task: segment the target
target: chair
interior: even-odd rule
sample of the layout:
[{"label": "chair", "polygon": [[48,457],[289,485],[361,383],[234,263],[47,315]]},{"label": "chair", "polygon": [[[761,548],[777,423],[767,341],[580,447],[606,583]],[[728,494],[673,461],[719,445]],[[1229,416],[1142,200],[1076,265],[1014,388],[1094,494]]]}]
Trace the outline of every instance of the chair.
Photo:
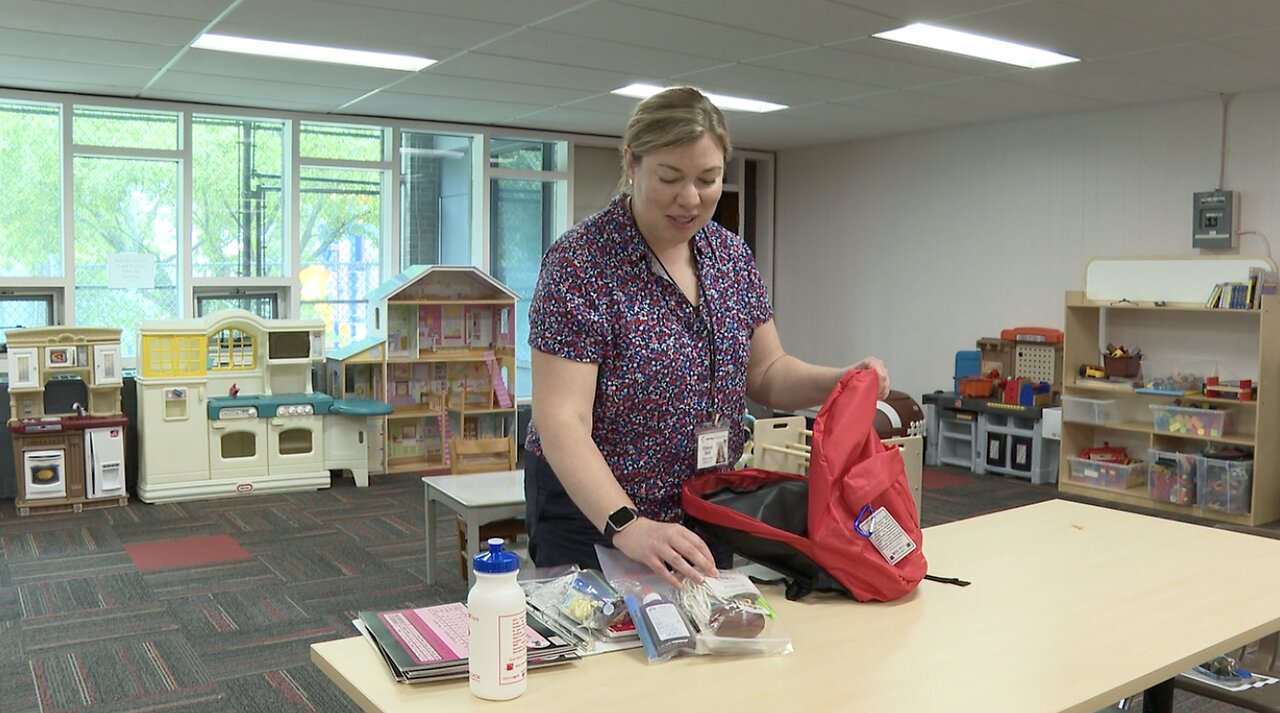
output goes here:
[{"label": "chair", "polygon": [[[1280,713],[1280,683],[1237,692],[1227,691],[1205,683],[1179,676],[1174,678],[1174,687],[1198,695],[1258,713]],[[1226,654],[1236,659],[1240,668],[1272,677],[1280,677],[1280,670],[1277,666],[1278,653],[1280,653],[1280,631]],[[1227,524],[1220,524],[1215,527],[1257,536],[1280,539],[1280,531]],[[1268,596],[1268,593],[1253,593],[1254,596]],[[1250,596],[1250,593],[1236,593],[1241,596]]]},{"label": "chair", "polygon": [[[452,474],[464,474],[515,470],[515,461],[511,438],[450,439],[451,470]],[[526,532],[523,519],[513,518],[481,525],[479,529],[480,540],[485,541],[493,537],[499,537],[513,543],[517,536]],[[470,544],[466,537],[466,524],[460,515],[456,517],[456,523],[459,546],[459,566],[460,578],[466,582],[471,562]]]},{"label": "chair", "polygon": [[[766,470],[807,474],[811,449],[809,442],[813,432],[806,428],[806,419],[802,416],[757,419],[754,425],[753,436],[754,467]],[[910,488],[918,513],[921,507],[923,438],[916,436],[882,439],[886,445],[897,447],[902,454]]]}]

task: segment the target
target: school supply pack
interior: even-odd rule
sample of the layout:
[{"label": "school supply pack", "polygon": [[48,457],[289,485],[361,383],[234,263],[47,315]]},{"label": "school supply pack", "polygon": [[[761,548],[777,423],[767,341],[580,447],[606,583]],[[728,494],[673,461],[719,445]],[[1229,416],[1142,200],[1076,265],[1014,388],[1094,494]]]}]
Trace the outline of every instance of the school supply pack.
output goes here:
[{"label": "school supply pack", "polygon": [[829,395],[814,423],[808,476],[754,469],[700,475],[685,483],[682,495],[683,508],[708,531],[739,554],[779,572],[788,579],[787,599],[798,599],[813,591],[842,591],[861,601],[889,601],[908,594],[927,573],[918,513],[910,491],[902,459],[896,449],[884,445],[873,428],[879,380],[873,371],[858,370],[847,373]]}]

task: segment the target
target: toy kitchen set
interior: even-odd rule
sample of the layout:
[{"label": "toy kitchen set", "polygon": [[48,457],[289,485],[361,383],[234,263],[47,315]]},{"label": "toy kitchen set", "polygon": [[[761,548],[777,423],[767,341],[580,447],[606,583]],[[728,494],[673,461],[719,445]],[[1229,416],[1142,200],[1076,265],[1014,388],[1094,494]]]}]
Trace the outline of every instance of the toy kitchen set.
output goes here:
[{"label": "toy kitchen set", "polygon": [[[16,507],[20,517],[36,513],[79,511],[88,508],[120,506],[128,502],[125,483],[125,442],[128,422],[121,409],[122,375],[121,371],[120,328],[52,327],[6,330],[11,418],[7,425],[13,440],[17,481]],[[52,397],[51,381],[78,381],[84,397],[70,404],[58,404]]]},{"label": "toy kitchen set", "polygon": [[143,322],[139,327],[139,363],[137,376],[139,452],[138,497],[150,503],[213,498],[251,493],[313,490],[330,486],[330,469],[350,471],[359,485],[368,485],[367,417],[390,412],[391,406],[374,400],[350,400],[336,403],[332,397],[312,390],[312,365],[323,358],[323,322],[319,320],[265,320],[245,310],[224,310],[198,319]]}]

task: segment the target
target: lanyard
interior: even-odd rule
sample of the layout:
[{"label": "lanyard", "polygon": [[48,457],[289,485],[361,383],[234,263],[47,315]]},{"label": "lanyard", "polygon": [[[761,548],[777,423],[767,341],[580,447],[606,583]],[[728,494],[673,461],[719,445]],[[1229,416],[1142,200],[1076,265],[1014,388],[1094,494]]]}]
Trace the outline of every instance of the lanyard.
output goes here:
[{"label": "lanyard", "polygon": [[[707,318],[703,311],[692,303],[679,287],[661,259],[642,236],[642,241],[652,257],[661,269],[663,274],[671,284],[675,286],[680,295],[693,310],[698,319],[702,321],[708,332],[709,354],[709,383],[708,404],[710,423],[715,424],[720,419],[715,407],[716,403],[716,336],[711,320]],[[692,245],[695,267],[694,271],[698,286],[698,290],[702,293],[702,282],[698,262],[698,250]],[[706,300],[704,293],[702,302],[705,307]]]}]

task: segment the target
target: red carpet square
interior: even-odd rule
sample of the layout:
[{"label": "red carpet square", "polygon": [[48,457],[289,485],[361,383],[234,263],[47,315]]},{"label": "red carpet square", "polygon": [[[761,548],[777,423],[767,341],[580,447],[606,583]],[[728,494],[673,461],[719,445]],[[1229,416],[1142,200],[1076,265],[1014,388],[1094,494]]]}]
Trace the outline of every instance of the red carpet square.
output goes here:
[{"label": "red carpet square", "polygon": [[970,476],[949,473],[944,471],[925,469],[922,473],[922,485],[924,489],[937,489],[969,484],[977,482],[977,479]]},{"label": "red carpet square", "polygon": [[226,534],[126,544],[125,549],[140,572],[196,566],[247,559],[253,556],[241,547],[234,538]]}]

